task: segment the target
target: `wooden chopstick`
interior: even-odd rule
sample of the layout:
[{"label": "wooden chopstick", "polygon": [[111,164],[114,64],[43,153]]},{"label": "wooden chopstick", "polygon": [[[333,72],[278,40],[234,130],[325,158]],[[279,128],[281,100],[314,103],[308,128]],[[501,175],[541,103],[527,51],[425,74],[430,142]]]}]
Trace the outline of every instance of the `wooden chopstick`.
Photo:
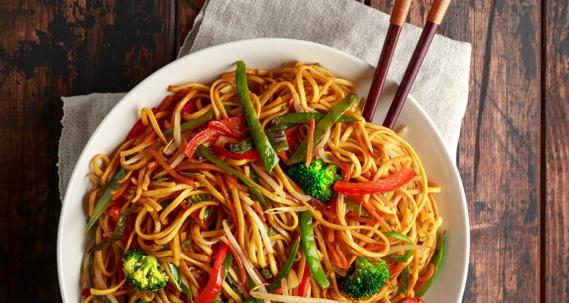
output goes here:
[{"label": "wooden chopstick", "polygon": [[378,62],[374,76],[362,114],[366,121],[370,121],[373,119],[379,98],[382,91],[389,68],[397,43],[402,27],[406,21],[412,0],[397,0],[395,3],[391,13],[390,23]]},{"label": "wooden chopstick", "polygon": [[436,0],[431,8],[429,12],[428,18],[416,47],[408,65],[402,80],[398,88],[395,96],[382,126],[389,128],[393,128],[402,109],[427,52],[434,36],[438,30],[451,0]]}]

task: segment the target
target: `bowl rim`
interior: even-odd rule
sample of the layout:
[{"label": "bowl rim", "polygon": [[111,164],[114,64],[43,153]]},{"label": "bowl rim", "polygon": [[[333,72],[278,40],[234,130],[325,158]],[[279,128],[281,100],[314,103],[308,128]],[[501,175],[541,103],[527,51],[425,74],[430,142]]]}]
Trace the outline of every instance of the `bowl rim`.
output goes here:
[{"label": "bowl rim", "polygon": [[[63,302],[69,302],[68,295],[63,283],[64,277],[64,260],[62,260],[63,238],[64,233],[63,226],[67,217],[70,201],[69,191],[79,177],[81,173],[78,163],[82,162],[87,155],[88,147],[94,144],[94,140],[102,130],[102,125],[112,118],[121,106],[120,105],[128,101],[130,96],[134,95],[148,83],[159,77],[166,70],[191,59],[195,56],[202,56],[210,52],[214,52],[221,48],[229,48],[239,46],[243,44],[265,43],[270,44],[297,44],[310,46],[314,48],[321,48],[338,56],[346,57],[352,60],[358,61],[374,69],[376,68],[357,57],[326,45],[310,41],[286,38],[254,38],[228,42],[202,49],[179,58],[167,64],[155,71],[137,84],[117,102],[101,121],[89,138],[76,161],[72,173],[69,178],[62,202],[58,225],[56,252],[58,281],[60,293]],[[459,196],[461,201],[457,201],[464,205],[462,206],[464,220],[462,224],[466,232],[465,247],[465,256],[462,264],[465,269],[461,276],[459,293],[461,298],[464,296],[464,290],[466,285],[468,266],[470,255],[470,228],[468,212],[467,201],[461,177],[455,162],[451,156],[441,135],[431,118],[413,96],[409,94],[407,102],[412,102],[420,113],[424,116],[438,141],[443,145],[443,153],[444,161],[451,163],[451,168],[452,178],[457,180]]]}]

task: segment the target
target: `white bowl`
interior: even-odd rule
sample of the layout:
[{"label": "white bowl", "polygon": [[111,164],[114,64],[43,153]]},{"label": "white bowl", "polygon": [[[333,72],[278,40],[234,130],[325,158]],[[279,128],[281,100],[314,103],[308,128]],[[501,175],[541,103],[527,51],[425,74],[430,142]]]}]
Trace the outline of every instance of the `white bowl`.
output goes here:
[{"label": "white bowl", "polygon": [[[156,106],[167,94],[167,86],[191,81],[209,83],[221,73],[233,69],[235,62],[242,59],[252,68],[270,68],[277,67],[286,62],[299,61],[321,63],[339,76],[352,80],[357,84],[359,96],[367,96],[374,68],[357,58],[327,46],[305,41],[269,38],[237,41],[205,49],[182,58],[158,70],[135,87],[118,103],[100,124],[84,148],[77,162],[67,188],[60,216],[57,249],[58,274],[61,295],[64,302],[80,302],[80,267],[85,244],[84,231],[86,220],[82,205],[90,185],[86,174],[89,168],[89,160],[95,153],[109,153],[122,142],[132,125],[138,118],[139,108],[147,106]],[[442,185],[443,192],[436,195],[440,212],[443,218],[443,229],[447,231],[447,255],[437,279],[424,298],[428,302],[461,302],[466,279],[469,253],[469,227],[466,201],[460,176],[433,123],[413,98],[409,97],[398,121],[410,127],[406,137],[418,153],[425,167],[429,179]],[[388,84],[380,102],[374,121],[381,123],[394,93],[395,84]]]}]

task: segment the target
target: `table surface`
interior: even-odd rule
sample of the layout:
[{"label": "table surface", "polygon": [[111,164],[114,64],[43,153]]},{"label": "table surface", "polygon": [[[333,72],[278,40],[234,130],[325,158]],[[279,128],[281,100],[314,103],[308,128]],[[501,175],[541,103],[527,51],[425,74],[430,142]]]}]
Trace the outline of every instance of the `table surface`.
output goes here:
[{"label": "table surface", "polygon": [[[569,302],[569,220],[564,220],[569,214],[569,124],[566,119],[569,113],[569,16],[567,0],[536,1],[519,0],[479,1],[454,1],[449,9],[441,33],[451,38],[473,43],[469,103],[463,123],[457,162],[465,187],[471,223],[471,254],[464,302]],[[152,72],[174,59],[177,51],[203,4],[196,0],[143,1],[93,0],[75,2],[70,0],[30,1],[2,0],[0,4],[0,128],[1,147],[0,152],[0,232],[3,242],[0,248],[0,302],[60,302],[57,280],[55,246],[60,207],[56,161],[62,113],[60,96],[102,92],[126,92]],[[432,1],[420,0],[413,3],[409,22],[422,25]],[[371,0],[364,3],[388,13],[394,1]]]}]

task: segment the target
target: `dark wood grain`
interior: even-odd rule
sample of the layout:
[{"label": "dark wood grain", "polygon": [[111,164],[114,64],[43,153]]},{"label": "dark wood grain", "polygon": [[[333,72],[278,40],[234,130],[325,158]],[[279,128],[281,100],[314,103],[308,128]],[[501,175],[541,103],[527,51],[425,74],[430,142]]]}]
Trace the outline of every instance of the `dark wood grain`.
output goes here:
[{"label": "dark wood grain", "polygon": [[[471,225],[471,254],[468,278],[464,302],[534,302],[540,299],[540,174],[541,94],[539,62],[541,48],[540,33],[540,1],[453,1],[442,25],[442,32],[452,38],[471,42],[473,49],[470,95],[459,146],[458,164],[465,187],[468,202]],[[430,1],[413,2],[410,14],[410,22],[416,25],[423,25],[430,6]],[[385,1],[372,1],[372,5],[386,11],[390,11],[391,5]]]},{"label": "dark wood grain", "polygon": [[569,4],[567,0],[546,1],[545,10],[545,38],[544,42],[545,50],[544,87],[545,131],[545,147],[544,158],[546,167],[544,185],[545,192],[543,209],[545,213],[543,220],[545,224],[544,245],[544,269],[543,276],[544,294],[542,298],[546,302],[569,302],[569,153],[569,102]]},{"label": "dark wood grain", "polygon": [[0,247],[0,302],[60,302],[56,270],[56,235],[60,206],[56,163],[62,104],[59,97],[63,95],[80,94],[98,91],[126,91],[152,72],[172,59],[175,29],[170,27],[170,6],[168,2],[138,1],[86,1],[78,2],[70,1],[2,1],[0,5],[0,91],[0,136],[1,140],[0,157],[2,168],[0,172],[0,230],[3,238]]},{"label": "dark wood grain", "polygon": [[205,0],[177,0],[177,27],[176,33],[177,37],[177,48],[181,47],[187,35],[194,25],[194,21],[204,4]]},{"label": "dark wood grain", "polygon": [[540,3],[536,1],[497,1],[491,4],[471,0],[473,14],[470,40],[473,46],[470,98],[459,148],[459,165],[468,198],[471,227],[471,258],[469,276],[465,296],[466,302],[537,302],[540,296],[540,168],[540,104],[541,92],[539,67],[540,49]]}]

